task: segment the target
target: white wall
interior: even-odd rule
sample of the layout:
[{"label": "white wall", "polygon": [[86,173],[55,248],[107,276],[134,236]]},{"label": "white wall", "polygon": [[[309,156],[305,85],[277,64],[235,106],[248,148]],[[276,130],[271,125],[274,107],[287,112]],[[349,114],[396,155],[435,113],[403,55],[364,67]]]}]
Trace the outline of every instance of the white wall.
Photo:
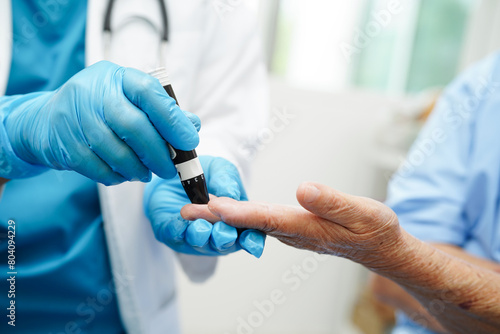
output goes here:
[{"label": "white wall", "polygon": [[477,3],[468,24],[465,44],[462,54],[461,69],[464,69],[468,66],[500,48],[500,1],[496,0],[479,0]]},{"label": "white wall", "polygon": [[[255,259],[243,252],[222,258],[214,278],[202,285],[195,285],[188,282],[184,276],[180,276],[180,295],[183,326],[186,334],[267,333],[349,334],[354,332],[348,329],[350,312],[365,273],[360,267],[346,260],[325,256],[318,259],[311,253],[290,248],[269,237],[265,251],[261,259]],[[252,186],[249,193],[252,200],[267,201],[295,205],[295,189],[304,181],[318,181],[346,192],[368,196],[374,193],[373,187],[375,183],[370,157],[373,133],[387,117],[391,102],[386,98],[368,93],[356,92],[337,94],[314,93],[292,89],[278,82],[272,82],[272,117],[285,110],[293,116],[281,131],[275,131],[273,140],[266,140],[256,160]],[[272,293],[278,294],[278,303],[271,307],[269,301]],[[294,265],[302,269],[302,273],[292,273]],[[263,312],[254,304],[266,305]],[[239,320],[244,319],[246,328],[241,327]]]},{"label": "white wall", "polygon": [[[266,249],[261,259],[255,259],[242,252],[221,259],[215,276],[204,285],[195,285],[187,281],[183,275],[178,276],[183,326],[186,334],[283,333],[291,334],[356,333],[349,323],[350,312],[366,273],[362,268],[345,260],[326,256],[316,258],[311,253],[290,248],[272,239],[268,239]],[[253,181],[249,193],[252,200],[267,201],[295,205],[295,190],[302,181],[317,181],[353,194],[375,197],[383,196],[387,173],[380,173],[380,161],[375,162],[377,156],[382,160],[386,160],[373,143],[374,133],[386,124],[391,110],[397,105],[397,101],[373,93],[361,92],[348,92],[333,94],[310,92],[290,88],[279,82],[272,82],[272,117],[285,110],[294,116],[283,129],[274,131],[271,139],[268,131],[264,131],[263,144],[256,160]],[[498,29],[490,29],[499,12],[498,0],[482,0],[471,22],[463,56],[464,65],[483,57],[488,52],[498,47]],[[272,293],[279,303],[270,302]],[[294,273],[294,268],[302,271]]]}]

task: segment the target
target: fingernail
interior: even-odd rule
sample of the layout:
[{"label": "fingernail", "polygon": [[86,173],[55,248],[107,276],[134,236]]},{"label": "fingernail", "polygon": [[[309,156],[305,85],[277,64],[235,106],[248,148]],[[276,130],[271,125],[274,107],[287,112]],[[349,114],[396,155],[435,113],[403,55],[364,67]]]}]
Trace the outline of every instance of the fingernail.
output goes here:
[{"label": "fingernail", "polygon": [[312,185],[307,185],[304,193],[304,197],[303,198],[306,203],[311,203],[315,201],[319,196],[320,194],[320,190],[316,187]]}]

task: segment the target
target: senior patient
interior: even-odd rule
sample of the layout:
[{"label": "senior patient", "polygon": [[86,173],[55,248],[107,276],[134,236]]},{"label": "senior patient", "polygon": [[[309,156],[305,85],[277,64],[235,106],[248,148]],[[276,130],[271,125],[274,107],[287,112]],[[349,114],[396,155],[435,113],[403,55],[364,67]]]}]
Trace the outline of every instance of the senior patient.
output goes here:
[{"label": "senior patient", "polygon": [[341,193],[324,185],[309,183],[299,186],[296,196],[303,208],[248,202],[240,202],[227,198],[213,198],[207,206],[189,205],[183,208],[182,214],[185,219],[203,218],[215,222],[221,220],[235,227],[259,229],[287,244],[294,247],[347,258],[363,265],[374,272],[392,280],[408,291],[424,305],[440,300],[445,311],[439,314],[438,321],[451,332],[464,333],[500,333],[500,276],[492,271],[471,264],[449,255],[428,244],[413,237],[400,227],[396,214],[389,208],[373,200]]},{"label": "senior patient", "polygon": [[389,189],[388,207],[372,200],[344,194],[319,184],[308,183],[301,185],[296,195],[303,208],[240,202],[224,198],[213,198],[208,206],[188,206],[183,208],[183,216],[189,219],[204,217],[214,221],[222,220],[235,227],[259,229],[291,246],[347,258],[363,265],[380,276],[374,280],[375,290],[381,298],[402,310],[398,315],[398,323],[393,333],[500,333],[500,149],[500,54],[494,54],[467,71],[448,87],[427,124],[410,152],[407,160],[392,180]]}]

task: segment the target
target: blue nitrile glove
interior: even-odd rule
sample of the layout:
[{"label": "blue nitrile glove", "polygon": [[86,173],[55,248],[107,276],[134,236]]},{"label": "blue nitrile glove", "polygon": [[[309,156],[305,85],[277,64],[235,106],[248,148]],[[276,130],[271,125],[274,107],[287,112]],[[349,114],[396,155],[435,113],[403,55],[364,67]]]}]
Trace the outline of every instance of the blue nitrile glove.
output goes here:
[{"label": "blue nitrile glove", "polygon": [[[180,214],[181,207],[190,203],[178,177],[168,180],[154,177],[152,182],[147,185],[144,196],[144,203],[145,213],[151,222],[156,238],[178,252],[197,255],[225,255],[242,249],[259,258],[264,250],[265,236],[262,232],[254,230],[244,230],[239,232],[234,228],[222,222],[213,224],[201,219],[191,222],[183,219]],[[225,159],[201,155],[200,160],[206,179],[209,193],[219,197],[228,197],[238,200],[248,200],[238,172],[235,166]]]},{"label": "blue nitrile glove", "polygon": [[[195,115],[184,113],[166,93],[158,80],[138,70],[123,67],[107,62],[100,62],[78,73],[57,90],[52,92],[44,92],[1,98],[0,103],[0,113],[5,132],[2,138],[1,150],[8,151],[9,145],[17,157],[26,163],[24,169],[30,165],[39,170],[41,166],[61,170],[73,170],[95,181],[108,185],[116,184],[129,180],[150,181],[152,172],[164,178],[170,178],[176,175],[176,170],[171,160],[166,141],[176,148],[182,150],[193,150],[197,145],[199,140],[196,126],[199,126],[199,120]],[[9,178],[23,177],[30,173],[25,170],[16,171],[16,161],[12,158],[10,172],[0,177]],[[9,161],[1,161],[0,165],[9,165]],[[4,142],[6,136],[9,142],[7,146]]]}]

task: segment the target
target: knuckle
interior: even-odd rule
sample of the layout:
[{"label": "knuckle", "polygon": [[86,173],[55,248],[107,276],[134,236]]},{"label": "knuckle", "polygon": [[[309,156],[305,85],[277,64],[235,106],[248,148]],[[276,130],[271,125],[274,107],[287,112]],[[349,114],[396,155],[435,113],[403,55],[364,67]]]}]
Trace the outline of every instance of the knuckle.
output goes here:
[{"label": "knuckle", "polygon": [[153,77],[149,75],[142,75],[138,78],[136,83],[134,84],[137,91],[137,93],[141,94],[141,95],[149,93],[153,87],[158,84],[158,80]]},{"label": "knuckle", "polygon": [[102,127],[98,126],[97,127],[93,127],[91,128],[87,127],[83,127],[82,129],[84,138],[91,149],[93,148],[91,147],[99,147],[107,142],[106,141],[107,136],[105,135],[105,131],[102,130]]},{"label": "knuckle", "polygon": [[320,207],[321,212],[322,212],[329,217],[335,217],[339,215],[339,213],[349,208],[346,204],[340,197],[336,196],[330,196],[329,198],[322,201]]},{"label": "knuckle", "polygon": [[81,170],[89,173],[94,166],[93,167],[94,154],[89,150],[87,145],[83,143],[72,143],[73,149],[71,149],[71,153],[67,150],[61,150],[59,151],[61,155],[60,160],[72,170],[78,171]]},{"label": "knuckle", "polygon": [[142,132],[141,131],[142,127],[141,126],[143,118],[144,117],[140,114],[135,112],[128,112],[121,115],[123,116],[119,118],[120,126],[125,130],[126,134],[122,134],[121,139],[125,141],[127,141],[127,135],[135,135]]},{"label": "knuckle", "polygon": [[131,157],[131,155],[129,151],[126,147],[122,146],[116,148],[113,154],[114,160],[115,160],[117,164],[121,165],[126,164],[128,163]]},{"label": "knuckle", "polygon": [[71,117],[71,112],[66,108],[61,106],[57,106],[59,107],[53,108],[50,112],[50,119],[54,126],[57,132],[61,132],[60,131],[65,129],[65,125],[70,122],[69,121]]},{"label": "knuckle", "polygon": [[266,232],[267,233],[273,233],[277,231],[281,221],[280,215],[276,215],[273,208],[270,205],[266,204],[265,206],[265,210],[264,210],[266,214],[263,217],[262,231]]},{"label": "knuckle", "polygon": [[165,110],[165,111],[163,119],[166,125],[167,125],[174,128],[178,126],[180,122],[179,121],[180,119],[176,109],[173,104],[169,101],[166,101],[168,102],[164,104]]},{"label": "knuckle", "polygon": [[86,91],[88,86],[85,82],[78,77],[75,77],[69,80],[62,86],[60,91],[65,91],[67,90],[75,92]]}]

